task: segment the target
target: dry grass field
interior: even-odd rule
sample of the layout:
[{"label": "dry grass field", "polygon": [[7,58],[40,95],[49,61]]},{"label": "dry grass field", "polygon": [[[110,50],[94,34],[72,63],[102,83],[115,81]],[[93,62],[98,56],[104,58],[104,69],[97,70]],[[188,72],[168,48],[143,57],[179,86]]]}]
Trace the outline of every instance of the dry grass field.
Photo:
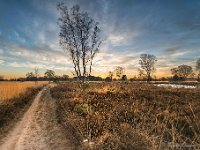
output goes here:
[{"label": "dry grass field", "polygon": [[175,149],[196,149],[200,148],[200,89],[189,89],[179,88],[181,89],[159,87],[142,83],[92,83],[81,86],[77,83],[65,83],[51,89],[51,96],[57,100],[58,108],[58,116],[65,127],[67,131],[69,122],[74,129],[74,136],[81,141],[90,141],[90,148],[95,149]]},{"label": "dry grass field", "polygon": [[19,97],[20,94],[25,93],[28,88],[30,88],[44,85],[48,83],[47,81],[41,81],[36,84],[35,83],[35,82],[28,81],[26,82],[0,82],[0,100],[6,100],[10,99],[14,97]]}]

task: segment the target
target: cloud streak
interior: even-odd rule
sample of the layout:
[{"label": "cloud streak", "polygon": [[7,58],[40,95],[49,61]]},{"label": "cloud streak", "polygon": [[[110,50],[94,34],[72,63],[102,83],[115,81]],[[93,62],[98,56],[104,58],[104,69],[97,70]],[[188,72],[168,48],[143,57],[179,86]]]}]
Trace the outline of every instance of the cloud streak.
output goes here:
[{"label": "cloud streak", "polygon": [[[150,53],[156,55],[158,58],[157,68],[158,66],[158,73],[162,72],[168,74],[171,67],[183,64],[187,64],[194,65],[194,61],[200,56],[200,15],[199,13],[200,1],[196,0],[190,2],[186,0],[175,0],[161,1],[155,0],[151,1],[147,0],[140,1],[136,0],[68,0],[64,2],[70,7],[75,4],[79,4],[83,11],[87,11],[93,18],[99,22],[102,30],[102,36],[105,41],[101,48],[101,53],[99,53],[95,59],[93,70],[97,72],[107,72],[117,66],[123,66],[127,68],[127,72],[136,72],[138,65],[138,60],[141,53]],[[50,68],[64,71],[67,70],[69,74],[73,68],[69,58],[68,58],[59,45],[59,28],[57,24],[58,13],[56,9],[57,0],[37,0],[31,1],[21,0],[17,1],[13,0],[2,0],[0,3],[0,27],[0,68],[4,72],[9,69],[11,70],[15,67],[24,69],[27,68],[33,68],[37,66],[44,70]]]}]

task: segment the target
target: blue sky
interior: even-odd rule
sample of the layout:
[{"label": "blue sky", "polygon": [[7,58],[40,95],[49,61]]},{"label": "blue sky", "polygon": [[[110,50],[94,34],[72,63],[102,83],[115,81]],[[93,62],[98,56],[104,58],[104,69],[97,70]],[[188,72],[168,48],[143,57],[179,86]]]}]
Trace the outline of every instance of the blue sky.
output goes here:
[{"label": "blue sky", "polygon": [[[122,66],[126,68],[126,72],[130,77],[137,74],[138,60],[141,53],[150,53],[156,55],[158,59],[156,66],[157,70],[156,75],[169,75],[171,68],[183,64],[194,66],[196,59],[200,57],[200,0],[65,0],[64,2],[69,8],[75,4],[79,4],[82,10],[88,12],[95,20],[99,22],[102,30],[102,35],[105,40],[98,55],[95,59],[94,68],[94,75],[100,75],[104,74],[118,66]],[[28,72],[33,71],[34,67],[39,67],[41,76],[46,69],[53,69],[59,74],[67,74],[71,75],[73,68],[70,61],[59,45],[59,28],[57,24],[58,12],[56,8],[56,4],[61,1],[49,0],[0,0],[0,75],[8,76],[12,77],[17,76],[23,76]]]}]

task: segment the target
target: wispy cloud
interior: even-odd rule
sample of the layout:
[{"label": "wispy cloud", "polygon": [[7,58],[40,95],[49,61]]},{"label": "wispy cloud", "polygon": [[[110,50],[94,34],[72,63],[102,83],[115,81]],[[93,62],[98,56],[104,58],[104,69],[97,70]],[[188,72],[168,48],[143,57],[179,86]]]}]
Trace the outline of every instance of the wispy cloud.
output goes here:
[{"label": "wispy cloud", "polygon": [[[165,1],[150,1],[146,0],[142,1],[120,0],[75,0],[67,0],[66,3],[69,8],[74,4],[79,4],[82,10],[88,12],[93,18],[99,22],[102,30],[102,38],[105,39],[100,52],[95,59],[93,70],[99,72],[106,72],[117,66],[123,66],[129,71],[136,70],[138,66],[138,60],[141,53],[150,53],[158,56],[157,68],[157,72],[169,72],[170,68],[182,64],[187,64],[194,65],[195,60],[200,56],[200,43],[199,39],[200,31],[200,16],[199,11],[200,1],[194,0],[192,3],[188,1],[175,1],[171,0]],[[2,18],[0,22],[0,68],[6,70],[10,67],[27,68],[33,68],[37,66],[44,69],[49,68],[60,70],[68,70],[69,73],[73,68],[70,60],[59,45],[59,28],[57,24],[58,13],[56,9],[56,5],[59,0],[52,1],[46,0],[41,1],[37,0],[31,1],[27,1],[21,0],[17,1],[11,0],[10,1],[2,0],[0,3],[0,18]]]}]

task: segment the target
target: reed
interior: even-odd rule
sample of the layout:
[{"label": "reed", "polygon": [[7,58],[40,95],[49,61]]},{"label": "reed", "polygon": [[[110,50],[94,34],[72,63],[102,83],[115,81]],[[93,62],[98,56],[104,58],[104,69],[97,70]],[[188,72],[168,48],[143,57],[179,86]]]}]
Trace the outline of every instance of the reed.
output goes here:
[{"label": "reed", "polygon": [[0,100],[8,100],[14,97],[18,97],[21,95],[19,94],[25,93],[28,88],[31,88],[40,86],[44,85],[48,83],[47,81],[41,81],[36,84],[35,83],[35,82],[28,81],[26,82],[0,82]]}]

